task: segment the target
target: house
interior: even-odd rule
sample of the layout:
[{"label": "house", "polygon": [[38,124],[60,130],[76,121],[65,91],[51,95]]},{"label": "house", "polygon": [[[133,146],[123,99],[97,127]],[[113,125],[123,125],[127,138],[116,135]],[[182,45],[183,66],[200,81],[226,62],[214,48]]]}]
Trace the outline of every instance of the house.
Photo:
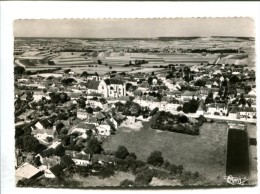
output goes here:
[{"label": "house", "polygon": [[245,89],[241,88],[238,88],[236,89],[237,95],[245,94]]},{"label": "house", "polygon": [[91,155],[89,154],[84,154],[79,152],[68,150],[66,150],[65,153],[66,155],[70,156],[75,163],[75,165],[80,166],[87,166],[91,164]]},{"label": "house", "polygon": [[65,154],[65,155],[61,157],[61,165],[62,165],[67,167],[75,165],[75,163],[70,156],[69,156]]},{"label": "house", "polygon": [[102,112],[98,112],[96,115],[96,118],[98,122],[104,121],[106,118],[106,117]]},{"label": "house", "polygon": [[49,157],[43,158],[42,160],[42,164],[39,168],[40,170],[44,172],[44,177],[47,178],[53,178],[57,177],[52,173],[53,172],[49,169],[58,164],[60,164],[60,157],[58,156],[51,156]]},{"label": "house", "polygon": [[188,99],[188,101],[194,98],[197,99],[199,96],[197,91],[189,91],[187,90],[183,92],[181,96],[181,100],[183,101],[187,101]]},{"label": "house", "polygon": [[181,92],[178,90],[172,90],[166,93],[166,95],[170,97],[175,97],[173,98],[180,99],[181,97]]},{"label": "house", "polygon": [[158,80],[155,78],[152,79],[152,84],[155,85],[157,84]]},{"label": "house", "polygon": [[244,118],[256,118],[256,109],[252,107],[239,107],[238,111],[239,113],[240,119],[241,117]]},{"label": "house", "polygon": [[157,75],[157,78],[161,79],[163,82],[165,81],[168,74],[169,73],[161,73]]},{"label": "house", "polygon": [[98,73],[89,74],[88,72],[87,79],[87,80],[100,81],[101,79],[101,78]]},{"label": "house", "polygon": [[207,113],[213,115],[226,115],[227,113],[227,108],[225,104],[223,103],[210,103],[212,104],[208,104],[207,107]]},{"label": "house", "polygon": [[92,163],[98,163],[103,164],[107,163],[111,164],[115,164],[115,157],[112,155],[95,154],[94,154],[93,155],[91,159]]},{"label": "house", "polygon": [[218,95],[219,97],[219,88],[211,88],[211,92],[213,93],[213,98],[215,99]]},{"label": "house", "polygon": [[56,177],[59,177],[61,173],[66,167],[66,165],[62,164],[58,164],[54,166],[49,169],[52,174]]},{"label": "house", "polygon": [[229,118],[233,119],[237,119],[238,117],[238,107],[237,106],[233,106],[229,112],[228,115]]},{"label": "house", "polygon": [[165,106],[165,111],[169,111],[169,112],[173,111],[177,111],[177,108],[182,105],[177,101],[176,101],[172,103],[167,103]]},{"label": "house", "polygon": [[126,94],[126,86],[121,80],[113,79],[106,79],[101,81],[98,87],[98,92],[104,95],[104,97],[119,98],[117,97],[125,96]]},{"label": "house", "polygon": [[204,102],[202,101],[201,101],[196,113],[198,115],[204,115],[204,114],[206,111],[206,107]]},{"label": "house", "polygon": [[202,99],[205,100],[210,93],[211,91],[212,90],[206,87],[205,88],[201,88],[199,91],[199,93]]},{"label": "house", "polygon": [[206,81],[206,85],[205,85],[207,88],[211,88],[213,84],[213,82],[211,81]]},{"label": "house", "polygon": [[42,165],[38,168],[45,173],[44,174],[43,176],[46,178],[56,178],[56,177],[50,169],[51,167],[49,169],[49,167],[45,165]]},{"label": "house", "polygon": [[77,84],[76,87],[77,88],[80,90],[86,90],[86,83],[82,82],[81,82]]},{"label": "house", "polygon": [[93,92],[96,93],[98,93],[98,89],[100,82],[101,81],[92,80],[88,82],[87,82],[86,86],[87,90],[88,95],[89,94]]},{"label": "house", "polygon": [[79,99],[82,95],[82,93],[70,92],[72,93],[67,93],[68,95],[71,99],[71,100],[75,100]]},{"label": "house", "polygon": [[256,96],[256,89],[254,88],[247,94],[251,95]]},{"label": "house", "polygon": [[81,134],[80,137],[84,139],[88,138],[87,137],[86,131],[91,130],[94,132],[95,132],[96,126],[95,124],[91,124],[83,122],[79,123],[75,128],[70,129],[69,135],[70,134],[77,133]]},{"label": "house", "polygon": [[103,121],[100,125],[96,127],[97,130],[99,135],[107,136],[111,135],[112,130],[110,125],[105,121]]},{"label": "house", "polygon": [[55,149],[53,148],[47,148],[47,149],[42,151],[42,152],[37,154],[35,157],[39,157],[42,164],[43,164],[44,160],[44,158],[50,158],[53,154],[54,156]]},{"label": "house", "polygon": [[44,97],[48,100],[50,100],[50,96],[41,91],[36,91],[33,93],[33,97],[34,101],[38,102],[39,101]]},{"label": "house", "polygon": [[103,104],[99,101],[93,100],[88,100],[87,99],[86,104],[93,108],[97,108],[98,107],[103,108]]},{"label": "house", "polygon": [[20,181],[18,180],[27,179],[35,179],[43,175],[44,174],[43,171],[41,171],[31,164],[26,162],[27,163],[22,164],[17,170],[16,168],[15,174],[16,182]]},{"label": "house", "polygon": [[34,125],[34,129],[39,129],[39,130],[43,129],[47,129],[53,127],[53,122],[52,124],[51,120],[47,119],[42,119],[44,120],[39,121]]},{"label": "house", "polygon": [[77,118],[81,119],[79,120],[83,120],[87,118],[88,118],[89,114],[89,112],[88,114],[85,110],[81,110],[77,109]]}]

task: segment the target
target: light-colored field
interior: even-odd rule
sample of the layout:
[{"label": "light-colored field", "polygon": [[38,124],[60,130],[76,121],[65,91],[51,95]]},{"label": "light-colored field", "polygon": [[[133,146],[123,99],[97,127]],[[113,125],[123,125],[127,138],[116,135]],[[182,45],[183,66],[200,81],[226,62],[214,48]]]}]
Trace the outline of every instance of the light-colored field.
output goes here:
[{"label": "light-colored field", "polygon": [[148,73],[155,72],[159,72],[164,70],[164,68],[144,68],[136,70],[129,72],[129,73],[133,73],[131,74],[136,73]]},{"label": "light-colored field", "polygon": [[79,174],[73,176],[73,180],[74,180],[80,183],[80,187],[93,187],[100,186],[98,187],[111,186],[120,186],[120,182],[126,179],[134,181],[135,177],[134,175],[130,173],[120,172],[115,172],[115,175],[112,176],[108,178],[101,179],[96,176],[90,176],[85,178],[81,176],[77,175]]},{"label": "light-colored field", "polygon": [[144,127],[139,131],[133,130],[129,131],[119,128],[116,134],[103,143],[103,148],[106,150],[116,150],[121,145],[126,146],[130,152],[135,152],[138,158],[144,161],[146,161],[151,152],[155,150],[159,150],[163,153],[163,157],[174,164],[181,165],[187,170],[194,172],[196,171],[205,176],[208,181],[217,184],[219,180],[222,184],[225,173],[226,145],[227,141],[227,125],[220,123],[205,123],[201,128],[200,136],[194,136],[166,131],[158,133],[153,129],[151,129],[147,123],[144,123]]},{"label": "light-colored field", "polygon": [[181,186],[181,183],[180,182],[176,180],[164,179],[162,180],[155,177],[154,177],[149,185],[152,186]]},{"label": "light-colored field", "polygon": [[52,76],[57,78],[58,77],[62,77],[63,75],[64,74],[52,73],[40,73],[42,74],[32,75],[29,77],[35,77],[39,76],[47,78],[46,77]]}]

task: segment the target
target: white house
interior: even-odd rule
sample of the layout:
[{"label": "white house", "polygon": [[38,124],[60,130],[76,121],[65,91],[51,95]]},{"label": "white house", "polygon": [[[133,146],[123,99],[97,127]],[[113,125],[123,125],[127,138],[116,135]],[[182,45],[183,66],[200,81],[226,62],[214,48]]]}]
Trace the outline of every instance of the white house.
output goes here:
[{"label": "white house", "polygon": [[70,156],[77,166],[87,166],[91,164],[92,163],[91,160],[91,156],[90,154],[86,154],[83,152],[79,152],[67,150],[66,149],[65,154]]},{"label": "white house", "polygon": [[101,81],[98,87],[98,93],[100,93],[104,95],[104,97],[108,97],[117,98],[123,96],[125,96],[126,92],[126,86],[121,80],[113,79],[106,79]]},{"label": "white house", "polygon": [[111,135],[111,127],[107,124],[102,124],[96,127],[97,131],[98,129],[98,134],[102,135],[107,136]]},{"label": "white house", "polygon": [[169,112],[173,111],[177,111],[177,108],[182,105],[178,103],[167,103],[165,106],[165,111],[169,111]]},{"label": "white house", "polygon": [[207,107],[207,113],[213,115],[226,115],[227,113],[227,108],[225,104],[223,103],[211,103],[213,104],[208,104]]}]

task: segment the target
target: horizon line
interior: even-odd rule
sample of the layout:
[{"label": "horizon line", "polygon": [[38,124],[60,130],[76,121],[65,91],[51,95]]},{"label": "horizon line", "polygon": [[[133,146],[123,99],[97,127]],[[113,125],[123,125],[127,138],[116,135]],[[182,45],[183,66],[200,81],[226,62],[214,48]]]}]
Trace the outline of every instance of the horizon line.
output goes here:
[{"label": "horizon line", "polygon": [[212,36],[167,36],[149,37],[64,37],[60,36],[60,37],[55,36],[51,37],[45,36],[14,36],[14,38],[66,38],[83,39],[149,39],[166,38],[203,38],[218,37],[222,37],[233,38],[231,37],[238,38],[256,38],[252,36],[234,36],[228,35],[230,36],[218,35],[214,35]]}]

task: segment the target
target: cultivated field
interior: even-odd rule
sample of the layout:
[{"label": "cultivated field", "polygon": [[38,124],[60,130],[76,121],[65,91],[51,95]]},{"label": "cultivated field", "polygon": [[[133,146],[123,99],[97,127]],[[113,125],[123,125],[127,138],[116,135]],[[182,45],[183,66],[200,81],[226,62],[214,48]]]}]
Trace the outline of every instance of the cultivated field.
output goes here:
[{"label": "cultivated field", "polygon": [[157,150],[161,151],[163,153],[163,157],[174,164],[181,165],[187,170],[194,172],[196,171],[205,176],[207,181],[214,184],[222,183],[225,175],[226,146],[227,142],[227,125],[222,123],[205,123],[201,128],[201,132],[199,136],[194,136],[164,131],[155,130],[150,128],[148,123],[144,123],[144,127],[140,130],[131,130],[131,128],[126,129],[125,127],[118,129],[116,134],[112,136],[104,143],[103,148],[106,150],[116,150],[120,144],[127,147],[130,152],[135,152],[138,158],[145,161],[152,151]]}]

